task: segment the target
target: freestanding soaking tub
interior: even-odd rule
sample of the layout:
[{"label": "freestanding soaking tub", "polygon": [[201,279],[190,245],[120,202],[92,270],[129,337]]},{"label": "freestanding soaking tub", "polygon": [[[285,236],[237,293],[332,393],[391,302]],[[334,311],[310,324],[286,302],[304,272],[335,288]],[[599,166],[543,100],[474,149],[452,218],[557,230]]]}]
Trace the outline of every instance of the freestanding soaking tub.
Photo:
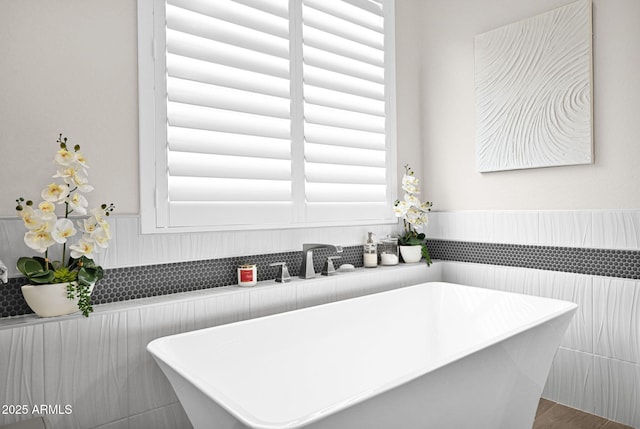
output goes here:
[{"label": "freestanding soaking tub", "polygon": [[156,339],[147,348],[168,377],[194,428],[223,428],[396,429],[400,428],[471,429],[531,429],[537,406],[556,350],[577,306],[569,302],[438,282],[433,282],[304,309]]}]

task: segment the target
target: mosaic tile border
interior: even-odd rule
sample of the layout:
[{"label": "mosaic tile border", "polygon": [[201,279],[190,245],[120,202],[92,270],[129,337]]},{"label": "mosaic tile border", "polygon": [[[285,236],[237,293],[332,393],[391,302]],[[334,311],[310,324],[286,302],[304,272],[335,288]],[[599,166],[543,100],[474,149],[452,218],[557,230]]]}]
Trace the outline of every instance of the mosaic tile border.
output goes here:
[{"label": "mosaic tile border", "polygon": [[[246,263],[256,263],[259,281],[275,278],[277,268],[268,265],[277,262],[287,262],[291,276],[297,276],[302,258],[302,251],[247,256],[111,269],[105,270],[105,276],[92,295],[92,304],[101,304],[237,284],[236,266]],[[569,272],[582,274],[633,279],[640,279],[640,251],[507,244],[428,239],[427,243],[432,259],[445,260]],[[0,284],[0,318],[23,315],[33,313],[24,301],[20,287],[26,283],[26,278],[14,278],[4,285]],[[357,267],[362,267],[362,246],[347,246],[336,264],[350,263]],[[319,249],[314,252],[314,267],[316,272],[320,272],[327,256],[332,255],[328,249]]]},{"label": "mosaic tile border", "polygon": [[[96,287],[92,295],[92,304],[102,304],[204,289],[237,284],[237,267],[242,264],[252,263],[257,265],[258,281],[275,279],[277,267],[269,267],[271,263],[286,262],[291,276],[297,276],[302,259],[302,251],[256,255],[143,266],[109,269],[105,270],[105,276]],[[9,279],[9,284],[0,284],[0,318],[29,314],[33,313],[24,300],[20,287],[28,282],[25,277]],[[335,261],[336,266],[346,263],[359,267],[363,266],[362,246],[343,247],[340,259]],[[328,249],[317,249],[313,251],[315,272],[320,272],[327,257],[334,254]]]},{"label": "mosaic tile border", "polygon": [[435,259],[517,267],[591,275],[632,279],[640,279],[640,251],[634,250],[621,250],[544,246],[441,240],[428,239],[427,243],[431,257]]}]

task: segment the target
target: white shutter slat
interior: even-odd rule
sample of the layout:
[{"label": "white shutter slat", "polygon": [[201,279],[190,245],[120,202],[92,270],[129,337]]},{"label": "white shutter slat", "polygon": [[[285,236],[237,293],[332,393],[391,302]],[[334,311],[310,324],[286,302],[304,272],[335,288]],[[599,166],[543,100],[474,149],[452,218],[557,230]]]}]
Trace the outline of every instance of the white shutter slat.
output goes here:
[{"label": "white shutter slat", "polygon": [[334,108],[322,106],[318,106],[313,104],[305,104],[305,120],[310,123],[358,130],[384,134],[385,130],[385,118],[383,117]]},{"label": "white shutter slat", "polygon": [[333,145],[358,148],[381,150],[385,150],[386,146],[385,135],[383,134],[334,127],[307,123],[305,125],[305,140],[310,143],[316,143],[328,145]]},{"label": "white shutter slat", "polygon": [[358,78],[367,80],[381,84],[384,84],[384,69],[379,67],[346,57],[321,50],[308,46],[304,51],[304,60],[305,64],[332,71]]},{"label": "white shutter slat", "polygon": [[283,78],[271,76],[246,70],[231,67],[176,55],[172,54],[167,54],[167,70],[168,76],[204,83],[249,91],[262,94],[286,98],[289,98],[290,94],[289,81]]},{"label": "white shutter slat", "polygon": [[384,23],[383,13],[381,4],[375,4],[367,0],[349,0],[338,2],[329,2],[325,0],[304,0],[304,5],[342,18],[348,21],[353,22],[371,29],[382,32]]},{"label": "white shutter slat", "polygon": [[303,31],[304,43],[307,45],[343,56],[381,67],[384,66],[384,51],[377,49],[371,47],[312,27],[304,27]]},{"label": "white shutter slat", "polygon": [[169,178],[169,193],[170,201],[193,201],[225,201],[229,202],[246,201],[291,201],[291,185],[289,181],[283,180],[273,180],[225,178],[184,177],[178,176]]},{"label": "white shutter slat", "polygon": [[210,108],[179,103],[169,102],[167,106],[168,125],[178,127],[252,135],[285,139],[290,137],[289,120],[244,113]]},{"label": "white shutter slat", "polygon": [[192,58],[264,74],[289,79],[289,61],[285,59],[255,51],[188,34],[167,29],[167,52],[173,54]]},{"label": "white shutter slat", "polygon": [[384,185],[386,182],[386,172],[385,168],[378,167],[352,166],[345,168],[344,165],[312,163],[309,162],[305,164],[305,171],[307,182],[355,184],[373,184]]},{"label": "white shutter slat", "polygon": [[187,10],[167,5],[167,28],[176,31],[212,40],[287,59],[289,55],[289,43],[288,39],[276,36],[244,26],[211,17]]},{"label": "white shutter slat", "polygon": [[213,154],[282,159],[290,159],[291,153],[291,147],[290,140],[242,134],[237,134],[213,131],[175,127],[168,127],[168,142],[170,151],[185,152],[191,152],[203,154]]},{"label": "white shutter slat", "polygon": [[[288,20],[289,16],[288,5],[288,0],[233,0],[237,3],[243,4],[251,7],[271,14]],[[205,0],[209,2],[211,0]]]},{"label": "white shutter slat", "polygon": [[306,84],[345,93],[381,101],[384,101],[384,85],[375,82],[346,75],[323,69],[310,65],[306,65],[304,71],[304,79]]},{"label": "white shutter slat", "polygon": [[273,7],[262,7],[257,3],[262,3],[258,0],[238,0],[234,1],[230,0],[168,0],[168,4],[181,8],[189,10],[237,24],[247,28],[260,31],[287,39],[289,31],[288,12],[287,2],[282,0],[269,0]]},{"label": "white shutter slat", "polygon": [[384,117],[385,115],[385,103],[381,101],[345,93],[324,88],[317,87],[306,84],[304,94],[305,99],[308,103],[322,106],[331,107]]},{"label": "white shutter slat", "polygon": [[[338,164],[345,166],[357,166],[379,167],[383,168],[386,166],[385,159],[386,151],[371,150],[327,145],[311,144],[307,143],[305,146],[305,158],[307,162]],[[342,168],[348,169],[348,167]]]},{"label": "white shutter slat", "polygon": [[290,103],[287,98],[275,97],[253,92],[218,86],[169,77],[167,81],[168,91],[168,98],[169,102],[185,103],[193,105],[227,110],[286,119],[290,118]]},{"label": "white shutter slat", "polygon": [[308,202],[331,202],[335,203],[372,202],[376,202],[385,201],[386,195],[386,187],[383,185],[359,184],[312,183],[307,183],[306,196]]},{"label": "white shutter slat", "polygon": [[186,152],[177,152],[171,151],[168,158],[169,174],[173,177],[200,177],[225,178],[280,180],[290,180],[291,168],[289,160],[285,160],[213,154],[198,154]]},{"label": "white shutter slat", "polygon": [[373,30],[337,16],[332,15],[317,9],[306,7],[304,11],[303,19],[306,25],[328,33],[348,39],[376,49],[384,50],[384,36],[383,32]]}]

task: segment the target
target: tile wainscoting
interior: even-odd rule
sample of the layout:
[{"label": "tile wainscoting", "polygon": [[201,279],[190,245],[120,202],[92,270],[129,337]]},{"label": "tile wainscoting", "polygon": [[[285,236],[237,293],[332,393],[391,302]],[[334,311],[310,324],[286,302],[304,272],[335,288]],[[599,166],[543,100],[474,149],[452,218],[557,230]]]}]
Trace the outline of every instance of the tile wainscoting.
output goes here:
[{"label": "tile wainscoting", "polygon": [[[640,429],[640,413],[636,406],[640,401],[640,258],[640,210],[594,211],[502,211],[432,212],[427,233],[433,256],[442,260],[420,275],[428,276],[415,281],[438,280],[570,300],[581,305],[557,354],[543,395],[549,399]],[[19,400],[45,400],[42,386],[34,388],[32,379],[52,371],[62,371],[70,378],[63,383],[71,384],[58,392],[60,398],[74,398],[74,392],[86,391],[89,382],[93,399],[109,403],[111,395],[128,394],[122,402],[109,407],[120,411],[88,410],[64,421],[73,423],[70,427],[92,427],[110,423],[104,428],[137,427],[150,421],[183,421],[184,415],[160,373],[150,364],[143,345],[155,337],[305,306],[303,296],[311,297],[310,305],[349,297],[349,287],[331,285],[328,292],[314,286],[314,280],[293,291],[279,286],[251,291],[251,305],[240,295],[227,296],[226,287],[190,292],[217,296],[208,305],[192,302],[183,308],[167,304],[147,308],[138,306],[181,296],[175,295],[101,305],[89,320],[73,317],[48,324],[25,325],[14,332],[9,327],[0,328],[0,344],[12,351],[9,362],[0,361],[0,377],[26,372],[27,379],[10,379],[6,392]],[[273,253],[273,259],[294,258],[301,252],[281,252],[299,246],[300,242],[358,243],[368,230],[377,231],[379,238],[394,231],[396,226],[387,226],[288,232],[279,236],[278,232],[199,235],[137,236],[137,217],[116,218],[116,240],[102,262],[117,279],[115,284],[124,284],[132,276],[154,274],[147,286],[150,291],[167,290],[178,292],[187,290],[181,273],[161,289],[153,270],[162,266],[163,274],[195,264],[205,273],[221,261],[187,262],[194,260],[222,258],[231,266],[244,259],[242,249],[256,248],[256,252]],[[42,362],[46,342],[69,341],[79,336],[109,355],[84,364],[99,375],[85,381],[75,380],[57,360]],[[146,400],[110,364],[114,359],[135,372],[139,364],[145,382],[161,388]],[[57,345],[51,349],[79,362],[80,350]],[[4,226],[0,219],[0,234],[23,237]],[[127,296],[137,288],[131,281],[123,293]],[[129,312],[111,311],[111,306],[130,307]],[[291,268],[297,269],[299,260],[290,259]],[[107,296],[105,302],[116,301],[118,296]],[[135,262],[140,267],[128,267],[124,262]],[[58,396],[47,396],[46,401],[54,401]],[[51,386],[64,382],[56,378]],[[375,269],[371,276],[385,271]],[[95,365],[110,366],[104,370]],[[108,383],[102,388],[103,377]]]},{"label": "tile wainscoting", "polygon": [[[169,383],[146,349],[146,345],[155,338],[193,330],[350,298],[441,278],[441,263],[436,263],[429,267],[422,263],[370,269],[363,268],[336,276],[294,281],[283,284],[267,281],[250,288],[230,286],[101,305],[88,319],[80,315],[65,316],[51,319],[40,319],[33,315],[0,320],[0,379],[7,383],[0,391],[0,404],[27,404],[29,408],[41,404],[71,405],[72,413],[45,416],[51,429],[99,428],[103,429],[142,428],[174,429],[191,427]],[[33,417],[29,415],[0,415],[0,426]]]},{"label": "tile wainscoting", "polygon": [[442,264],[442,280],[456,283],[567,300],[578,303],[579,307],[556,356],[543,396],[554,401],[640,429],[640,307],[640,210],[586,210],[582,211],[479,211],[435,212],[431,214],[428,232],[430,248],[435,257],[448,260]]}]

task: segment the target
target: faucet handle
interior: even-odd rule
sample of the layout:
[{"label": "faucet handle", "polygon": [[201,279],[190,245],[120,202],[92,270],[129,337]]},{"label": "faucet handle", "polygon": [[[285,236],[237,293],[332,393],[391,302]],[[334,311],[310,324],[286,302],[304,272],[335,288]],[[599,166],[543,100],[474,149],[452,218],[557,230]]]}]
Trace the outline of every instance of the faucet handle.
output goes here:
[{"label": "faucet handle", "polygon": [[280,262],[276,263],[269,264],[271,265],[269,266],[279,266],[278,272],[277,272],[275,280],[277,282],[283,283],[291,281],[291,277],[287,267],[286,262]]},{"label": "faucet handle", "polygon": [[329,276],[337,274],[333,263],[333,259],[338,259],[342,257],[340,256],[332,256],[328,257],[322,270],[321,275],[325,276]]}]

